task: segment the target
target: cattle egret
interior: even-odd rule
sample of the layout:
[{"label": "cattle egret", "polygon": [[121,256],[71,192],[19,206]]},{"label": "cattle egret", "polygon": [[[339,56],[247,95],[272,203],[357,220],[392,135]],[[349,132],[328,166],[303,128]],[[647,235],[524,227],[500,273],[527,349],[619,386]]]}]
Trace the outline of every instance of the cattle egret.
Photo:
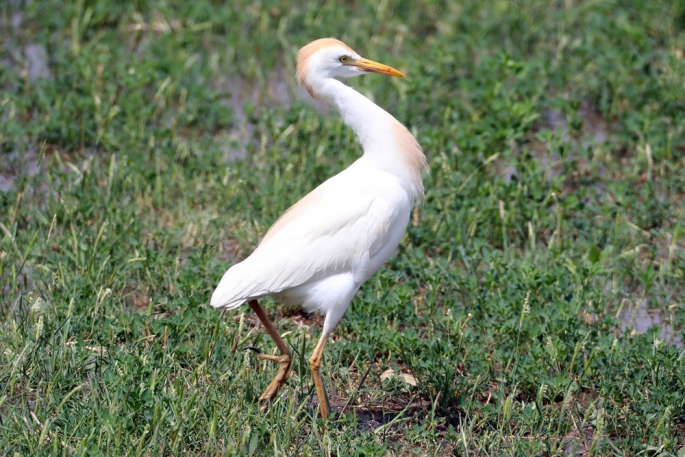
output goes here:
[{"label": "cattle egret", "polygon": [[422,171],[427,170],[427,162],[419,144],[408,130],[390,114],[341,81],[352,77],[370,73],[403,77],[401,72],[388,66],[363,58],[340,40],[327,38],[316,40],[299,50],[297,66],[297,80],[314,98],[331,104],[339,111],[344,121],[357,134],[364,154],[346,169],[323,183],[295,204],[277,220],[248,258],[232,267],[225,273],[211,298],[211,306],[218,308],[235,308],[247,301],[277,345],[281,356],[258,354],[258,358],[281,363],[280,370],[259,399],[266,408],[288,377],[291,361],[290,351],[256,299],[267,296],[284,303],[301,305],[308,312],[318,311],[325,315],[322,334],[309,360],[322,418],[327,419],[328,405],[319,370],[325,343],[361,285],[383,265],[397,247],[407,227],[414,202],[423,195]]}]

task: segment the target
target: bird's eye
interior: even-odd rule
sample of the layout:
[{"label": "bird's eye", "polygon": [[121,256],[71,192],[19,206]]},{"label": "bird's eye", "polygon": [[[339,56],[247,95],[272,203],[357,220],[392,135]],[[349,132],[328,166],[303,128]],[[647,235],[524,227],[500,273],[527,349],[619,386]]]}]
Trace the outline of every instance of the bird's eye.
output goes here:
[{"label": "bird's eye", "polygon": [[348,59],[348,57],[346,56],[341,56],[339,60],[342,63],[346,63]]}]

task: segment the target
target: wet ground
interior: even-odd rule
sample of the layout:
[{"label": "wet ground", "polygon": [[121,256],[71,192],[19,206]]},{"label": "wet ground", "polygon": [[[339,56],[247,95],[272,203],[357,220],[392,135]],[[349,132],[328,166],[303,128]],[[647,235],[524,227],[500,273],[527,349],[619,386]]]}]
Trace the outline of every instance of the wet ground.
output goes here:
[{"label": "wet ground", "polygon": [[667,308],[650,308],[648,304],[648,300],[644,299],[639,301],[639,305],[623,310],[621,314],[621,330],[636,333],[645,333],[655,326],[659,327],[658,339],[662,341],[666,344],[675,346],[681,348],[685,348],[682,338],[679,331],[675,326],[674,305]]}]

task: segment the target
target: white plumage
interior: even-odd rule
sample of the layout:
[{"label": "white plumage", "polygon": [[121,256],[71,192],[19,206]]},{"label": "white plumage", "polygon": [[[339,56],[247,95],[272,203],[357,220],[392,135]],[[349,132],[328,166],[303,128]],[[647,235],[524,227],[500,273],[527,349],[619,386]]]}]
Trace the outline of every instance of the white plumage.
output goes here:
[{"label": "white plumage", "polygon": [[[326,315],[322,338],[311,361],[323,417],[327,413],[317,379],[323,343],[343,315],[359,287],[381,267],[397,247],[406,229],[414,201],[423,194],[421,172],[427,168],[425,158],[416,140],[397,120],[358,92],[342,83],[341,79],[372,72],[395,76],[403,76],[400,72],[384,65],[364,59],[337,39],[321,39],[302,48],[298,55],[298,81],[316,98],[326,101],[338,109],[347,125],[358,135],[364,154],[348,168],[323,183],[290,208],[270,229],[254,252],[246,259],[230,268],[224,275],[212,296],[211,305],[215,307],[234,308],[249,300],[254,309],[258,302],[251,300],[270,295],[278,301],[302,305],[308,311],[318,310]],[[283,379],[276,384],[272,393],[265,392],[261,399],[272,400]],[[287,369],[282,377],[287,379]]]},{"label": "white plumage", "polygon": [[[327,314],[326,327],[334,327],[359,287],[385,262],[399,243],[407,225],[412,202],[393,176],[385,172],[378,172],[362,158],[349,168],[325,182],[288,211],[284,216],[289,221],[282,227],[275,226],[249,258],[227,270],[212,297],[212,306],[236,307],[249,299],[274,294],[287,303],[303,304],[307,311],[319,310]],[[334,308],[341,308],[333,323],[329,314]],[[334,287],[323,293],[329,281]],[[347,278],[343,285],[341,277]]]}]

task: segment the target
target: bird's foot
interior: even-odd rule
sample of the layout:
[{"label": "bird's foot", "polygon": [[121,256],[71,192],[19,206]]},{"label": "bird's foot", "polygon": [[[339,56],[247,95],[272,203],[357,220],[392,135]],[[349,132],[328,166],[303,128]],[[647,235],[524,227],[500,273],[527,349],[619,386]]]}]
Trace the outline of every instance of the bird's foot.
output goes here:
[{"label": "bird's foot", "polygon": [[258,353],[257,352],[256,357],[262,360],[267,360],[277,362],[283,364],[287,363],[289,365],[291,360],[289,356],[287,355],[281,355],[281,356],[262,354],[263,353]]},{"label": "bird's foot", "polygon": [[281,367],[276,375],[259,398],[259,401],[263,402],[262,411],[266,410],[269,404],[275,397],[280,387],[288,380],[291,363],[291,357],[288,355],[275,356],[258,353],[257,357],[263,360],[275,361],[281,364]]}]

